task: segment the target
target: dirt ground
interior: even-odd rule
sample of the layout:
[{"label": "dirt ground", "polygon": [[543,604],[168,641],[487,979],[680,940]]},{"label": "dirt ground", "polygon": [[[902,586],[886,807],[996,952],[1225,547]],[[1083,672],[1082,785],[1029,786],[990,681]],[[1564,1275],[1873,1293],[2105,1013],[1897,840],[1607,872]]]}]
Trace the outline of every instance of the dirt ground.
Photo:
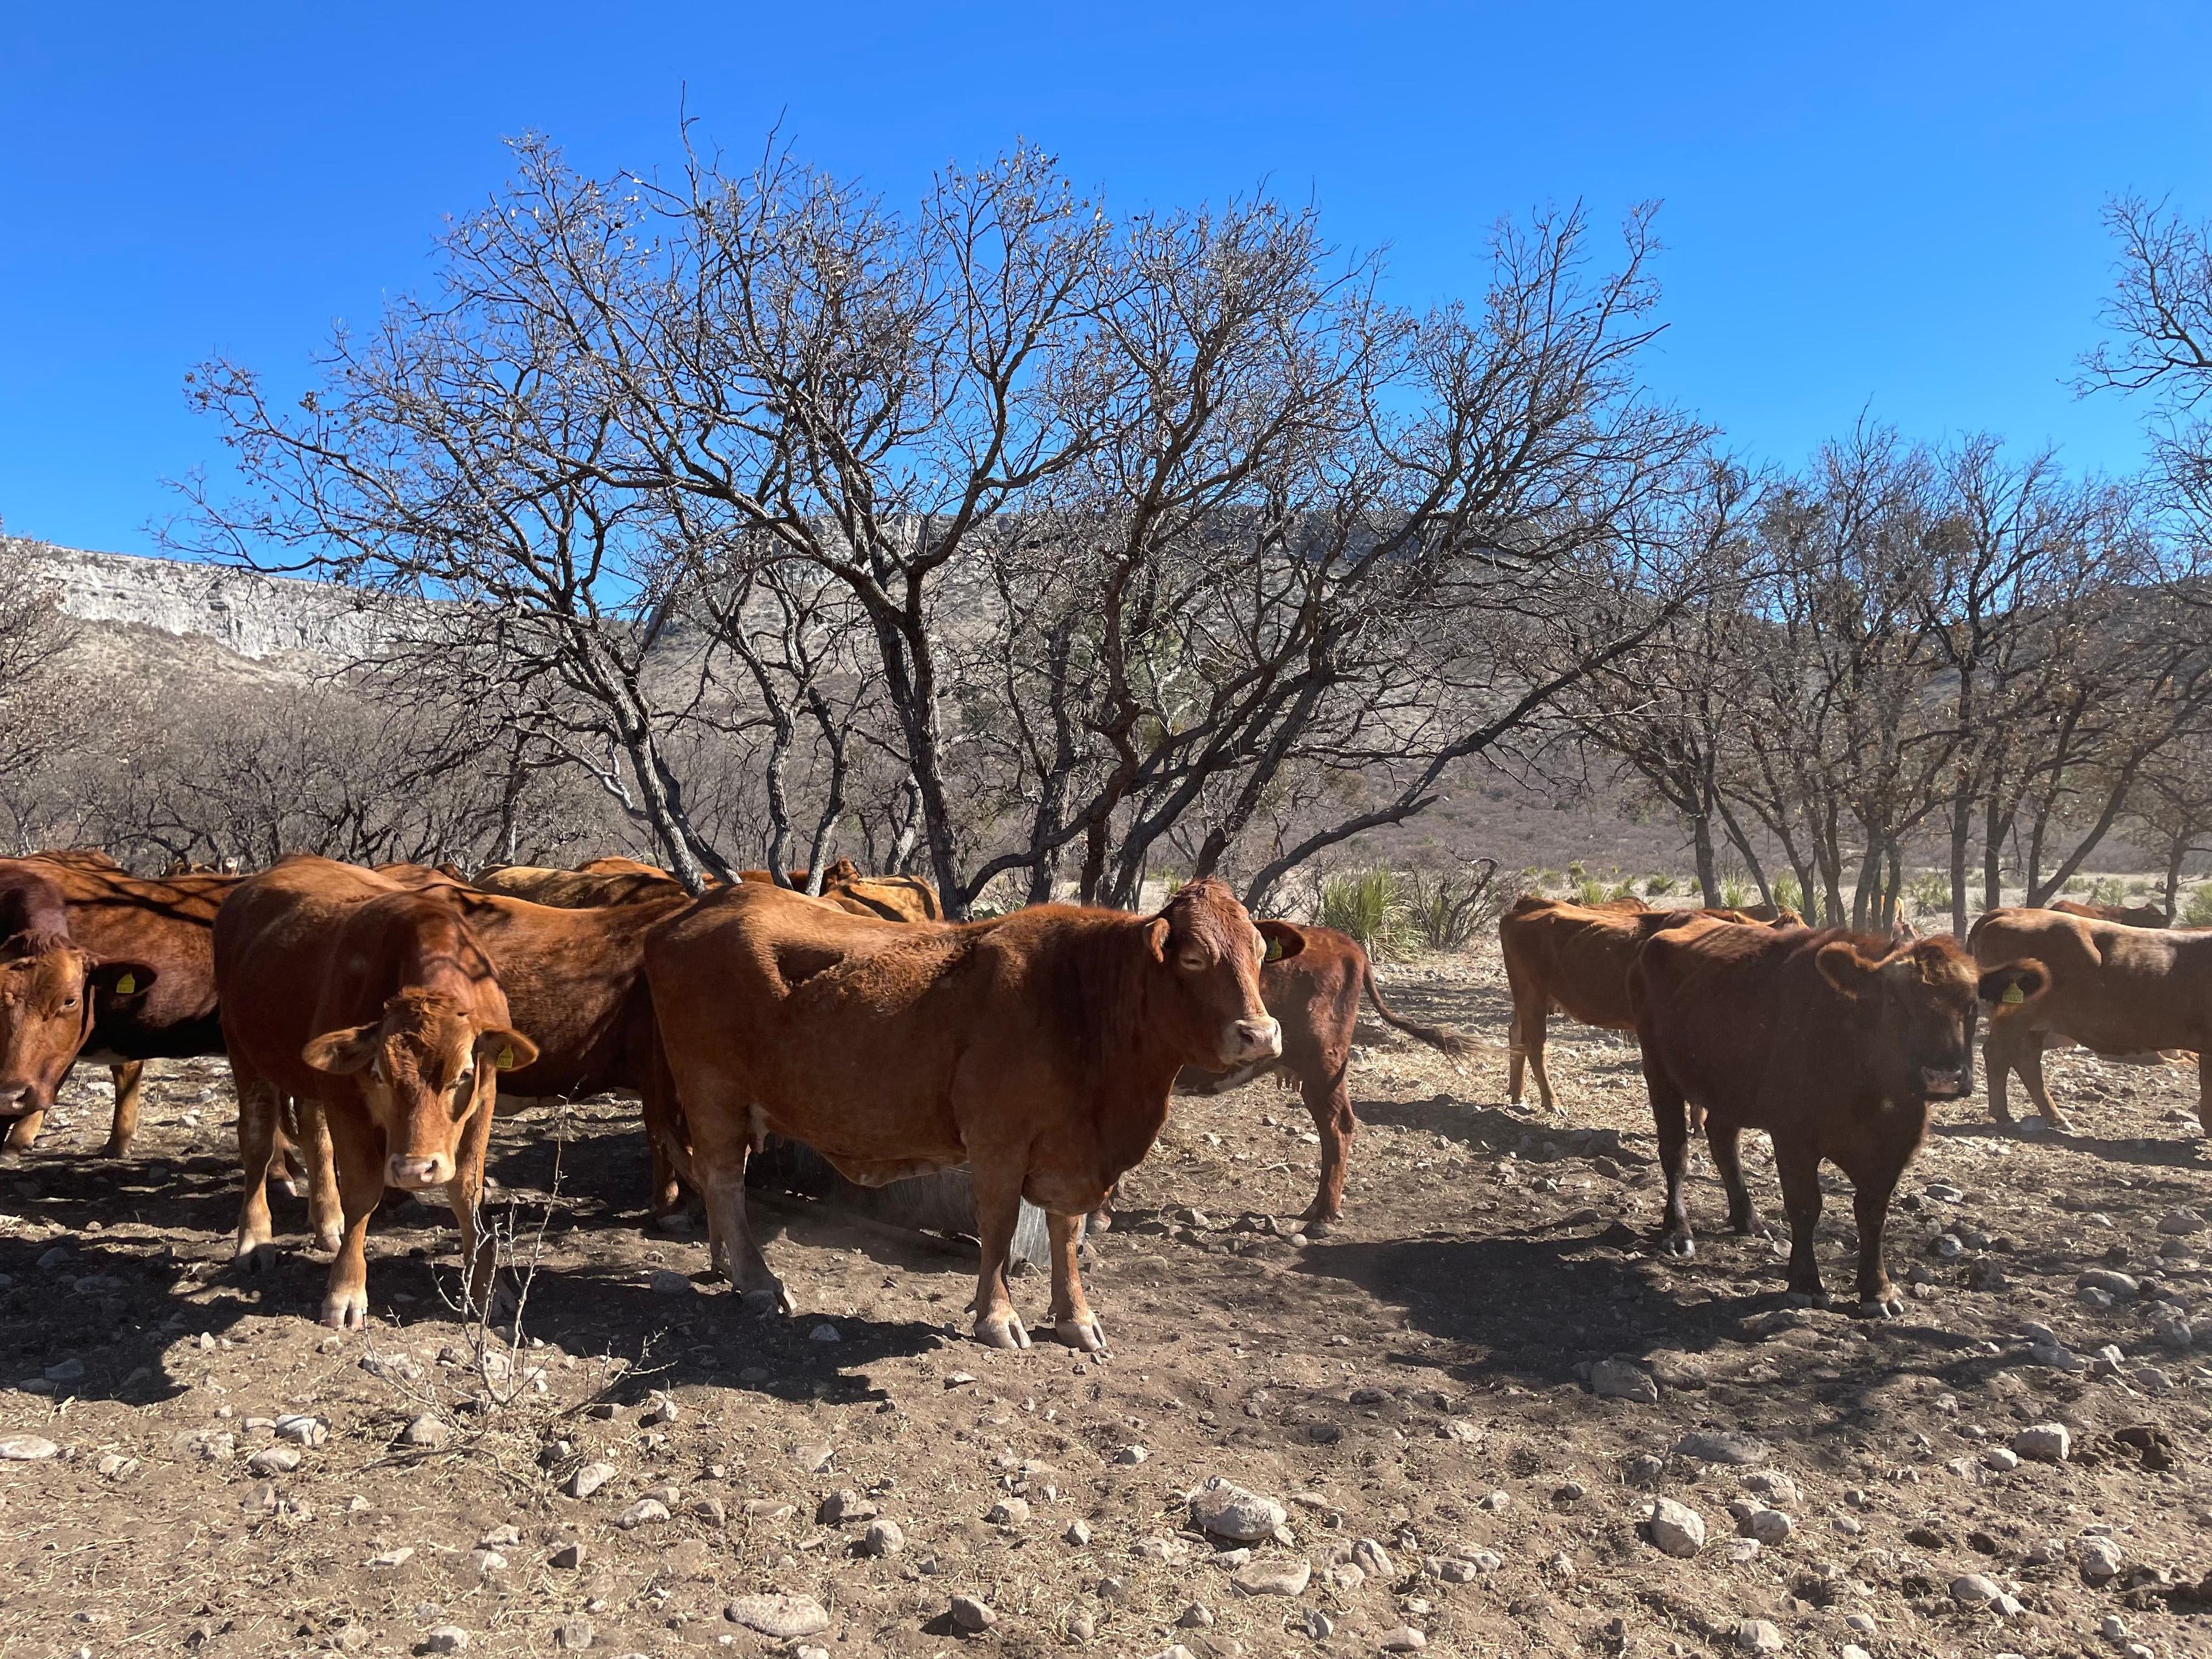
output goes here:
[{"label": "dirt ground", "polygon": [[[2212,1652],[2212,1496],[2205,1475],[2212,1374],[2190,1349],[2191,1317],[2212,1342],[2198,1212],[2212,1209],[2189,1073],[2053,1054],[2047,1071],[2081,1133],[2065,1139],[1993,1129],[1981,1097],[1946,1109],[1893,1216],[1891,1271],[1914,1281],[1905,1317],[1881,1323],[1788,1304],[1774,1237],[1730,1237],[1704,1158],[1691,1200],[1702,1244],[1687,1262],[1654,1252],[1659,1184],[1632,1042],[1559,1026],[1551,1051],[1564,1120],[1505,1107],[1502,1046],[1462,1066],[1364,1026],[1346,1220],[1326,1239],[1284,1234],[1311,1193],[1318,1152],[1302,1106],[1271,1084],[1178,1103],[1088,1274],[1111,1353],[989,1352],[965,1339],[974,1249],[872,1228],[795,1199],[757,1204],[798,1317],[740,1318],[696,1237],[644,1228],[645,1161],[633,1106],[610,1101],[503,1119],[492,1166],[535,1266],[521,1351],[484,1359],[450,1309],[453,1235],[440,1214],[407,1200],[372,1227],[369,1331],[338,1336],[311,1322],[325,1265],[302,1250],[303,1203],[277,1200],[283,1265],[246,1279],[227,1260],[237,1199],[230,1090],[221,1064],[154,1067],[140,1146],[128,1163],[100,1162],[107,1085],[82,1072],[42,1146],[0,1176],[0,1437],[40,1436],[57,1455],[0,1464],[0,1656],[479,1653],[1161,1654],[1558,1654],[2032,1655]],[[1385,975],[1405,1012],[1503,1038],[1495,955],[1431,960]],[[1283,1501],[1288,1522],[1247,1565],[1190,1528],[1185,1495],[1214,1474]],[[812,1598],[824,1627],[793,1639],[757,1632],[725,1609],[763,1592]],[[1687,1559],[1661,1552],[1644,1527],[1660,1496],[1697,1511],[1707,1538]],[[1820,1249],[1832,1287],[1849,1288],[1850,1210],[1837,1181]],[[2066,1462],[2014,1461],[2021,1429],[2065,1426]],[[1254,1570],[1307,1565],[1298,1594],[1240,1593]],[[1754,1191],[1778,1232],[1778,1196],[1763,1140],[1747,1151]],[[965,1635],[949,1616],[956,1596],[983,1604],[990,1627]],[[2117,1268],[2110,1307],[2083,1299],[2079,1275]],[[1047,1287],[1032,1273],[1017,1289],[1037,1329]],[[871,1554],[871,1516],[903,1540]]]}]

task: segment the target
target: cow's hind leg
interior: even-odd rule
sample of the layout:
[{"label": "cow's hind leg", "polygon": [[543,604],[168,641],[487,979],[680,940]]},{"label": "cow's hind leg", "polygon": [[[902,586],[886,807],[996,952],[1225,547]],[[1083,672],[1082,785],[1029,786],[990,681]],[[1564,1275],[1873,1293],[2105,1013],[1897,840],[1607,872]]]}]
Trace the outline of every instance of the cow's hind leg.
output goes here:
[{"label": "cow's hind leg", "polygon": [[2201,1129],[2205,1135],[2212,1138],[2212,1053],[2200,1052],[2197,1058],[2197,1066],[2200,1091],[2198,1115]]},{"label": "cow's hind leg", "polygon": [[304,1163],[311,1227],[318,1249],[336,1250],[340,1247],[345,1226],[343,1203],[335,1167],[332,1138],[325,1110],[319,1100],[303,1097],[294,1102],[298,1134],[296,1145],[284,1149],[287,1164]]},{"label": "cow's hind leg", "polygon": [[1723,1125],[1718,1120],[1708,1118],[1705,1127],[1712,1159],[1729,1200],[1729,1226],[1738,1234],[1748,1234],[1753,1229],[1754,1216],[1753,1202],[1741,1170],[1739,1127]]},{"label": "cow's hind leg", "polygon": [[1048,1212],[1047,1222],[1051,1247],[1054,1334],[1057,1340],[1085,1352],[1097,1352],[1104,1346],[1103,1328],[1089,1306],[1078,1270],[1077,1251],[1081,1224],[1079,1217]]},{"label": "cow's hind leg", "polygon": [[1090,1231],[1104,1232],[1111,1230],[1113,1220],[1111,1206],[1118,1194],[1118,1181],[1109,1188],[1105,1195],[1086,1218],[1086,1227]]},{"label": "cow's hind leg", "polygon": [[2016,1052],[2014,1066],[2031,1101],[2049,1127],[2055,1133],[2069,1134],[2075,1132],[2075,1126],[2052,1102],[2046,1085],[2043,1068],[2043,1048],[2040,1033],[2028,1031]]},{"label": "cow's hind leg", "polygon": [[1644,1068],[1654,1116],[1661,1162],[1666,1184],[1662,1218],[1662,1249],[1669,1254],[1686,1257],[1695,1254],[1694,1240],[1683,1199],[1682,1188],[1686,1166],[1688,1132],[1686,1097],[1646,1048]]},{"label": "cow's hind leg", "polygon": [[1789,1139],[1775,1142],[1776,1161],[1791,1234],[1788,1282],[1791,1293],[1820,1301],[1825,1300],[1815,1255],[1816,1231],[1823,1200],[1818,1177],[1820,1157],[1817,1146]]},{"label": "cow's hind leg", "polygon": [[1309,1237],[1326,1237],[1333,1224],[1340,1218],[1349,1152],[1358,1126],[1348,1096],[1346,1055],[1326,1056],[1331,1073],[1328,1078],[1306,1077],[1301,1079],[1304,1098],[1321,1139],[1321,1164],[1319,1184],[1315,1197],[1304,1213]]},{"label": "cow's hind leg", "polygon": [[100,1156],[113,1158],[126,1157],[137,1131],[141,1110],[144,1065],[143,1061],[127,1061],[110,1066],[114,1097],[110,1135]]},{"label": "cow's hind leg", "polygon": [[[973,1185],[981,1255],[973,1332],[979,1341],[995,1347],[1012,1349],[1030,1347],[1031,1340],[1012,1305],[1006,1271],[1019,1213],[1021,1178],[1018,1171],[1010,1174],[978,1166],[974,1172]],[[1059,1235],[1054,1234],[1055,1290],[1059,1275]]]},{"label": "cow's hind leg", "polygon": [[265,1188],[277,1146],[279,1097],[273,1084],[233,1064],[234,1081],[239,1103],[238,1133],[243,1185],[240,1217],[234,1238],[234,1258],[251,1272],[271,1265],[274,1260],[273,1228]]}]

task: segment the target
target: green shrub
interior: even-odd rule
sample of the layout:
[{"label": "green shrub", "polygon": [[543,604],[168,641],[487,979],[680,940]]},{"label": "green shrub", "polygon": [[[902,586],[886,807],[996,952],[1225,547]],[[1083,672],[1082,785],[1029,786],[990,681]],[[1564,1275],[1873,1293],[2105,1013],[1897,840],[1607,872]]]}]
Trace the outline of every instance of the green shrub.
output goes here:
[{"label": "green shrub", "polygon": [[2091,883],[2087,894],[2088,902],[2095,904],[2118,906],[2126,902],[2126,890],[2124,884],[2118,877],[2099,878]]},{"label": "green shrub", "polygon": [[2190,890],[2181,908],[2180,919],[2185,925],[2195,927],[2212,927],[2212,884],[2203,884]]},{"label": "green shrub", "polygon": [[1730,874],[1723,877],[1718,884],[1718,895],[1722,908],[1741,908],[1753,902],[1754,890],[1745,878],[1739,875]]},{"label": "green shrub", "polygon": [[1631,878],[1621,880],[1607,891],[1608,901],[1632,900],[1638,897],[1635,882]]},{"label": "green shrub", "polygon": [[1462,950],[1478,933],[1487,929],[1519,893],[1521,883],[1498,878],[1494,867],[1486,864],[1474,870],[1457,873],[1413,872],[1405,882],[1405,908],[1411,933],[1429,948],[1444,951]]},{"label": "green shrub", "polygon": [[1806,909],[1802,885],[1795,875],[1784,875],[1775,882],[1772,889],[1777,904],[1802,915]]},{"label": "green shrub", "polygon": [[1349,872],[1327,877],[1321,886],[1320,924],[1347,933],[1372,956],[1382,958],[1404,954],[1412,948],[1415,935],[1405,892],[1396,872],[1379,867],[1362,872]]},{"label": "green shrub", "polygon": [[1586,875],[1584,868],[1579,860],[1571,862],[1566,872],[1566,878],[1571,882],[1579,884],[1585,880]]},{"label": "green shrub", "polygon": [[1916,912],[1923,915],[1948,912],[1952,902],[1952,895],[1948,878],[1934,872],[1925,872],[1912,879],[1907,885],[1906,895]]},{"label": "green shrub", "polygon": [[1647,896],[1654,898],[1668,896],[1674,893],[1680,884],[1676,878],[1669,874],[1662,873],[1650,876],[1644,883],[1644,890]]}]

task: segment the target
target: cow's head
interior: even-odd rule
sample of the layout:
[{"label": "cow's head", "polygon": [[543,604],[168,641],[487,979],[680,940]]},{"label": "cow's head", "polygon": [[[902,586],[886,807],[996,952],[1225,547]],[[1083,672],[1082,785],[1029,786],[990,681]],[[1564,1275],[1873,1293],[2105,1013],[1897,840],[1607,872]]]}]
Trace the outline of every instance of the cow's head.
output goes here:
[{"label": "cow's head", "polygon": [[524,1067],[536,1060],[538,1050],[527,1038],[501,1024],[483,1024],[459,1000],[439,992],[410,988],[391,997],[376,1022],[325,1033],[306,1043],[301,1056],[308,1066],[332,1075],[353,1077],[372,1121],[382,1133],[387,1154],[386,1181],[390,1187],[412,1190],[443,1186],[453,1178],[463,1130],[478,1109],[490,1110],[495,1103],[497,1072]]},{"label": "cow's head", "polygon": [[156,975],[149,965],[134,962],[104,962],[63,934],[25,932],[0,944],[0,1119],[46,1109],[91,1031],[95,1012],[105,1005],[142,996]]},{"label": "cow's head", "polygon": [[1972,1087],[1972,1042],[1981,1004],[2025,1002],[2042,994],[2049,981],[2040,964],[2024,961],[1979,974],[1972,960],[1949,935],[1893,942],[1886,952],[1869,940],[1836,939],[1820,947],[1816,964],[1832,988],[1856,1004],[1863,1035],[1863,1056],[1874,1069],[1881,1096],[1890,1099],[1946,1100],[1963,1098]]},{"label": "cow's head", "polygon": [[[1272,946],[1224,883],[1210,878],[1186,884],[1146,927],[1146,938],[1154,961],[1170,976],[1171,994],[1148,1012],[1172,1026],[1164,1033],[1189,1062],[1223,1070],[1275,1059],[1281,1054],[1281,1028],[1266,1009],[1260,990],[1260,970]],[[1272,947],[1278,954],[1304,946],[1296,929],[1279,928]]]}]

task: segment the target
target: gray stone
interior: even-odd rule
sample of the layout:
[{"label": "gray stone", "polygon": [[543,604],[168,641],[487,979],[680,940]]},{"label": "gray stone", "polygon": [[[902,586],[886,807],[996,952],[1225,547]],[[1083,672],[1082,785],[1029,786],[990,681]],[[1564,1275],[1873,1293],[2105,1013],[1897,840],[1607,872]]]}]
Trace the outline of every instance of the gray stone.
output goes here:
[{"label": "gray stone", "polygon": [[873,1519],[880,1513],[878,1505],[854,1489],[841,1488],[825,1497],[817,1506],[815,1517],[817,1522],[833,1526]]},{"label": "gray stone", "polygon": [[1391,1559],[1381,1543],[1370,1538],[1361,1538],[1355,1542],[1351,1552],[1351,1562],[1368,1575],[1386,1580],[1395,1578],[1396,1571]]},{"label": "gray stone", "polygon": [[1188,1606],[1178,1617],[1176,1623],[1179,1627],[1195,1629],[1211,1628],[1215,1622],[1214,1613],[1202,1603],[1194,1602]]},{"label": "gray stone", "polygon": [[2042,1462],[2064,1462],[2070,1457],[2070,1432],[2063,1425],[2052,1423],[2033,1425],[2017,1431],[2011,1438],[2010,1449],[2022,1458]]},{"label": "gray stone", "polygon": [[1761,1508],[1751,1512],[1743,1523],[1745,1534],[1765,1546],[1774,1547],[1786,1541],[1794,1529],[1790,1517],[1785,1512],[1771,1508]]},{"label": "gray stone", "polygon": [[654,1269],[650,1276],[649,1285],[653,1293],[672,1297],[687,1297],[695,1293],[696,1288],[690,1278],[681,1272],[665,1268]]},{"label": "gray stone", "polygon": [[1297,1596],[1303,1594],[1311,1577],[1311,1564],[1304,1559],[1285,1559],[1270,1558],[1254,1561],[1233,1574],[1231,1583],[1242,1595]]},{"label": "gray stone", "polygon": [[446,1422],[434,1415],[426,1413],[416,1417],[407,1425],[401,1435],[402,1443],[411,1447],[428,1449],[441,1449],[449,1444],[453,1437],[453,1431]]},{"label": "gray stone", "polygon": [[299,1468],[302,1455],[297,1447],[287,1443],[265,1447],[256,1452],[247,1462],[247,1468],[253,1474],[264,1476],[289,1473]]},{"label": "gray stone", "polygon": [[1983,1451],[1980,1460],[1985,1467],[2000,1473],[2009,1472],[2018,1468],[2021,1460],[2018,1454],[2005,1447],[1993,1447]]},{"label": "gray stone", "polygon": [[327,1426],[313,1417],[302,1414],[288,1414],[276,1418],[274,1430],[278,1437],[299,1445],[313,1448],[325,1444],[328,1437]]},{"label": "gray stone", "polygon": [[1771,1454],[1767,1445],[1753,1437],[1725,1432],[1695,1432],[1683,1437],[1674,1448],[1676,1455],[1708,1462],[1747,1466],[1769,1462]]},{"label": "gray stone", "polygon": [[566,1487],[568,1495],[580,1498],[586,1498],[592,1496],[618,1473],[611,1464],[595,1462],[582,1466],[572,1474]]},{"label": "gray stone", "polygon": [[777,1639],[789,1639],[817,1633],[829,1627],[831,1620],[820,1603],[810,1596],[781,1594],[758,1594],[737,1597],[726,1606],[725,1617],[731,1622]]},{"label": "gray stone", "polygon": [[2204,1218],[2196,1211],[2185,1207],[2171,1210],[2160,1218],[2156,1229],[2160,1234],[2173,1237],[2185,1237],[2203,1231],[2206,1225]]},{"label": "gray stone", "polygon": [[1287,1521],[1287,1510],[1279,1501],[1234,1484],[1220,1475],[1212,1475],[1191,1493],[1188,1504],[1192,1520],[1202,1531],[1240,1541],[1255,1541],[1269,1538]]},{"label": "gray stone", "polygon": [[996,1623],[996,1615],[989,1607],[979,1599],[963,1595],[951,1596],[950,1602],[950,1616],[955,1627],[964,1633],[976,1634],[989,1630]]},{"label": "gray stone", "polygon": [[1705,1522],[1697,1511],[1669,1498],[1655,1498],[1648,1522],[1653,1543],[1667,1554],[1685,1559],[1696,1555],[1706,1539]]},{"label": "gray stone", "polygon": [[580,1650],[588,1649],[593,1642],[596,1632],[589,1620],[579,1618],[567,1620],[556,1626],[555,1636],[556,1644],[565,1650]]},{"label": "gray stone", "polygon": [[2120,1553],[2116,1544],[2107,1537],[2091,1535],[2079,1539],[2075,1547],[2075,1556],[2082,1578],[2088,1583],[2102,1583],[2117,1577],[2122,1565]]},{"label": "gray stone", "polygon": [[1656,1404],[1659,1398],[1658,1384],[1650,1373],[1640,1366],[1627,1362],[1607,1359],[1594,1364],[1589,1374],[1592,1392],[1601,1398],[1619,1399],[1636,1403]]},{"label": "gray stone", "polygon": [[1018,1528],[1027,1524],[1030,1517],[1030,1507],[1025,1499],[1018,1497],[1009,1497],[994,1504],[985,1517],[991,1524],[1009,1528]]},{"label": "gray stone", "polygon": [[905,1547],[902,1531],[895,1522],[886,1519],[878,1519],[870,1524],[862,1540],[863,1553],[874,1557],[887,1557],[899,1553]]},{"label": "gray stone", "polygon": [[1407,1625],[1383,1635],[1379,1644],[1382,1651],[1398,1653],[1419,1651],[1425,1647],[1425,1635],[1418,1629]]},{"label": "gray stone", "polygon": [[427,1651],[436,1654],[460,1653],[466,1650],[470,1644],[471,1638],[465,1630],[453,1625],[434,1626],[426,1632],[423,1645]]},{"label": "gray stone", "polygon": [[549,1565],[556,1569],[574,1570],[581,1567],[586,1558],[586,1547],[581,1540],[568,1543],[553,1553],[549,1558]]},{"label": "gray stone", "polygon": [[616,1518],[616,1525],[626,1531],[642,1526],[665,1522],[671,1519],[671,1511],[665,1504],[654,1498],[646,1498],[638,1500],[622,1511]]},{"label": "gray stone", "polygon": [[1956,1577],[1950,1583],[1949,1591],[1954,1600],[1971,1610],[1996,1605],[2005,1594],[2001,1586],[1985,1575],[1969,1574]]},{"label": "gray stone", "polygon": [[1087,1523],[1080,1519],[1072,1522],[1062,1535],[1066,1543],[1079,1547],[1088,1546],[1091,1540],[1091,1531]]},{"label": "gray stone", "polygon": [[2077,1290],[2098,1290],[2117,1301],[2134,1297],[2141,1289],[2140,1282],[2130,1274],[2110,1268],[2091,1268],[2078,1274],[2075,1282]]},{"label": "gray stone", "polygon": [[52,1441],[34,1434],[22,1433],[0,1437],[0,1461],[42,1461],[57,1456],[59,1449]]},{"label": "gray stone", "polygon": [[1771,1621],[1760,1618],[1741,1621],[1735,1628],[1736,1645],[1744,1651],[1762,1654],[1778,1654],[1784,1650],[1784,1639],[1778,1627]]}]

